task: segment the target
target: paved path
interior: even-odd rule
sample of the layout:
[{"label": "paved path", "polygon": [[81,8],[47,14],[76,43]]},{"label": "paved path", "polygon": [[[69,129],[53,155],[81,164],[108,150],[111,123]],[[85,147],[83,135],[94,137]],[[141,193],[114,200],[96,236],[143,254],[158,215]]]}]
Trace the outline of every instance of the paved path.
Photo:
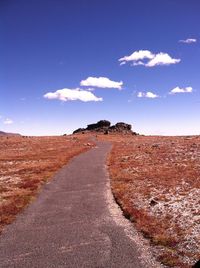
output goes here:
[{"label": "paved path", "polygon": [[17,220],[7,228],[0,238],[0,267],[29,268],[34,268],[87,267],[111,267],[116,268],[129,267],[140,268],[147,267],[140,263],[135,245],[129,237],[125,235],[124,228],[116,223],[113,219],[109,211],[106,199],[106,185],[108,178],[105,167],[105,162],[106,156],[111,146],[107,143],[98,143],[97,147],[74,158],[68,165],[61,169],[50,183],[46,185],[38,197],[22,214],[18,216]]}]

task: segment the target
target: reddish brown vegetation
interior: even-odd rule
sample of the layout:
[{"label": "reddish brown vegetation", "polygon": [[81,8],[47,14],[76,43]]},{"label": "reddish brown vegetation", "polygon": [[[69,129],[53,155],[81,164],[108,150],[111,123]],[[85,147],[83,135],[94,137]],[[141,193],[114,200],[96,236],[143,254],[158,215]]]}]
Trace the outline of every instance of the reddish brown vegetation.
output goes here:
[{"label": "reddish brown vegetation", "polygon": [[155,137],[133,136],[111,136],[107,135],[100,138],[112,140],[114,145],[108,162],[111,179],[111,186],[116,200],[122,208],[125,215],[133,221],[136,227],[151,241],[153,250],[158,258],[160,262],[172,267],[189,267],[200,258],[200,205],[199,201],[200,191],[200,137]]},{"label": "reddish brown vegetation", "polygon": [[[200,258],[200,205],[199,201],[200,191],[200,137],[151,137],[127,135],[98,135],[99,139],[113,141],[113,148],[109,157],[108,162],[112,190],[117,201],[122,208],[125,216],[129,218],[142,233],[151,241],[152,249],[159,261],[171,267],[189,267]],[[43,183],[47,181],[55,171],[68,162],[70,158],[87,149],[88,135],[83,135],[60,137],[35,137],[31,138],[15,137],[1,137],[0,142],[0,228],[14,220],[16,214],[21,211],[23,207],[27,205]]]},{"label": "reddish brown vegetation", "polygon": [[74,156],[90,148],[87,143],[88,141],[88,136],[80,137],[75,137],[69,136],[61,137],[15,137],[12,136],[8,137],[0,137],[0,233],[2,230],[3,226],[12,222],[18,212],[20,212],[30,201],[35,195],[42,184],[49,180],[55,172],[70,160]]}]

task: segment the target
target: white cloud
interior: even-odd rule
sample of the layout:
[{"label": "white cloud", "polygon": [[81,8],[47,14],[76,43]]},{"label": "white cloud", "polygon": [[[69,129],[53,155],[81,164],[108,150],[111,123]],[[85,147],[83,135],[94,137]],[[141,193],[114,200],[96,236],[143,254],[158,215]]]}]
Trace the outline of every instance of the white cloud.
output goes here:
[{"label": "white cloud", "polygon": [[197,42],[197,39],[193,38],[189,38],[184,40],[179,40],[179,42],[189,44]]},{"label": "white cloud", "polygon": [[145,63],[141,61],[136,61],[138,62],[133,62],[133,64],[131,65],[136,66],[141,65],[145,65]]},{"label": "white cloud", "polygon": [[166,65],[175,64],[180,62],[180,59],[175,59],[171,57],[171,56],[166,53],[161,53],[163,52],[156,54],[155,57],[146,64],[144,65],[148,67],[153,67],[157,65]]},{"label": "white cloud", "polygon": [[131,61],[133,66],[142,65],[146,66],[147,67],[153,67],[159,65],[167,65],[179,63],[182,60],[172,58],[169,54],[161,52],[156,54],[155,54],[148,50],[140,50],[133,52],[130,56],[126,56],[124,57],[119,59],[121,65],[127,62]]},{"label": "white cloud", "polygon": [[98,102],[96,101],[100,101],[104,100],[100,97],[95,96],[92,92],[84,90],[79,89],[81,88],[72,89],[64,88],[65,89],[61,89],[54,92],[49,92],[44,95],[44,98],[51,99],[57,99],[63,101],[72,101],[79,100],[85,102],[93,101]]},{"label": "white cloud", "polygon": [[174,95],[172,94],[183,93],[192,93],[193,92],[193,88],[191,87],[179,88],[181,87],[176,87],[170,91],[169,94],[170,94]]},{"label": "white cloud", "polygon": [[94,88],[88,88],[85,90],[90,91],[94,91],[96,89]]},{"label": "white cloud", "polygon": [[120,62],[135,61],[141,60],[146,58],[147,59],[153,59],[155,55],[150,51],[148,50],[141,50],[133,52],[130,56],[125,56],[119,59]]},{"label": "white cloud", "polygon": [[145,96],[145,93],[141,92],[138,92],[137,97],[141,98]]},{"label": "white cloud", "polygon": [[120,66],[126,64],[125,60],[124,62],[123,60],[120,64]]},{"label": "white cloud", "polygon": [[13,120],[12,120],[8,118],[7,118],[2,122],[7,125],[13,124]]},{"label": "white cloud", "polygon": [[156,94],[152,92],[148,91],[149,92],[138,92],[137,97],[142,98],[156,98],[160,97]]},{"label": "white cloud", "polygon": [[121,80],[120,82],[112,81],[108,78],[104,77],[89,77],[85,80],[82,80],[80,83],[81,86],[89,86],[101,88],[115,88],[120,90],[121,89],[122,89],[123,82]]}]

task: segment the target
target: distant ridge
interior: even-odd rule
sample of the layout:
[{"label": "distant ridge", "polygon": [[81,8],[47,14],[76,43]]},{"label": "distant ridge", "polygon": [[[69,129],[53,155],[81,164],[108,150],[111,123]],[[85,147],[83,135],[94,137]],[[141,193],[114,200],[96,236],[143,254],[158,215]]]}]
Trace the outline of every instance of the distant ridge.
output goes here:
[{"label": "distant ridge", "polygon": [[16,133],[10,133],[2,131],[0,131],[0,136],[20,136],[20,134]]}]

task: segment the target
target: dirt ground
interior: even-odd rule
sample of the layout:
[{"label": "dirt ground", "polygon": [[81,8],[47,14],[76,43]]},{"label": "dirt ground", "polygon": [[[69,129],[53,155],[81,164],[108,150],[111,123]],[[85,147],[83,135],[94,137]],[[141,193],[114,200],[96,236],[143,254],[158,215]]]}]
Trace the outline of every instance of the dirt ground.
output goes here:
[{"label": "dirt ground", "polygon": [[98,137],[100,139],[113,141],[113,148],[109,157],[108,162],[112,190],[116,200],[123,210],[125,216],[129,218],[135,225],[138,230],[142,232],[144,236],[150,240],[154,254],[161,263],[171,267],[191,267],[196,261],[200,259],[200,167],[200,136],[176,137],[142,136],[138,136],[126,135],[122,136],[112,135],[103,135]]},{"label": "dirt ground", "polygon": [[87,150],[92,147],[92,143],[87,136],[81,137],[64,136],[48,137],[42,137],[2,136],[0,138],[0,233],[4,226],[12,222],[15,218],[16,214],[20,212],[36,195],[43,184],[49,180],[56,171],[68,162],[71,158],[80,153]]}]

